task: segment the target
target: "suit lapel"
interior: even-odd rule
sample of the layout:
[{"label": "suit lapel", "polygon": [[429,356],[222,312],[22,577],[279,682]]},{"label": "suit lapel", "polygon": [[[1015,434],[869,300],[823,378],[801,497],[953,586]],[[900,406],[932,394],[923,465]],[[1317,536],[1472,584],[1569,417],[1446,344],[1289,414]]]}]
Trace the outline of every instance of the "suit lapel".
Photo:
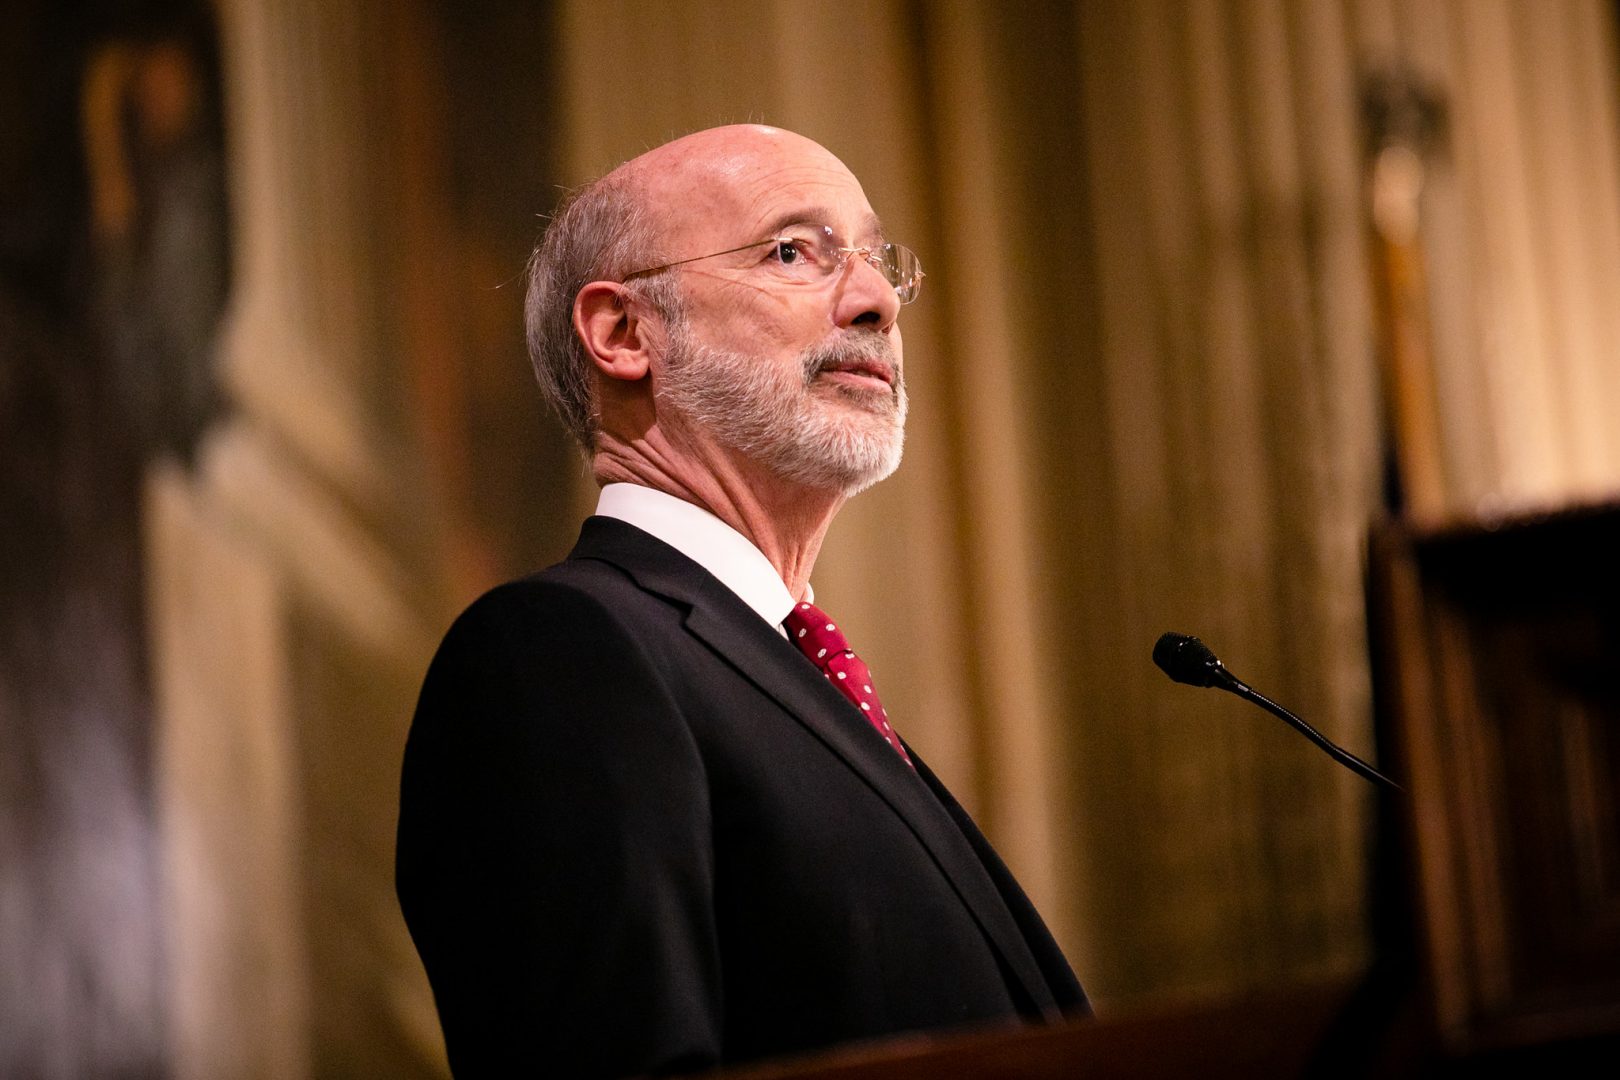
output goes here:
[{"label": "suit lapel", "polygon": [[714,577],[671,547],[626,523],[594,516],[586,522],[572,557],[600,559],[618,566],[645,588],[690,607],[685,627],[779,704],[858,774],[903,820],[926,849],[1031,999],[1042,1012],[1055,1013],[1056,1005],[1044,977],[1000,893],[963,832],[922,780],[869,726],[796,649]]}]

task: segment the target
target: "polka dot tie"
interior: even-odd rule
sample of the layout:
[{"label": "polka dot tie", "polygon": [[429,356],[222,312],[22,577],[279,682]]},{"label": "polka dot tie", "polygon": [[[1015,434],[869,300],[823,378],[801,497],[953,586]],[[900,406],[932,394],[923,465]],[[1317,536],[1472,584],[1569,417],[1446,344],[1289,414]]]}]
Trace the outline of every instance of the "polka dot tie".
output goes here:
[{"label": "polka dot tie", "polygon": [[824,612],[809,603],[799,603],[783,621],[790,638],[799,648],[861,713],[907,764],[911,764],[908,754],[890,724],[873,685],[869,669],[850,647],[844,635]]}]

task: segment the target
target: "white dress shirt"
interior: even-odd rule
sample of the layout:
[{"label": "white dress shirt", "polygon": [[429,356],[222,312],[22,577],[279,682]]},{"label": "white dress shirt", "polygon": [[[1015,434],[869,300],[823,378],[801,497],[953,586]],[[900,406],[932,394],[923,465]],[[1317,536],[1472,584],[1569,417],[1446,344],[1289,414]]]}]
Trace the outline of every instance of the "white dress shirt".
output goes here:
[{"label": "white dress shirt", "polygon": [[[661,491],[631,483],[611,483],[602,488],[595,513],[629,523],[666,543],[703,567],[782,634],[782,623],[796,602],[766,556],[748,539],[707,510]],[[813,592],[807,582],[805,599],[813,604]]]}]

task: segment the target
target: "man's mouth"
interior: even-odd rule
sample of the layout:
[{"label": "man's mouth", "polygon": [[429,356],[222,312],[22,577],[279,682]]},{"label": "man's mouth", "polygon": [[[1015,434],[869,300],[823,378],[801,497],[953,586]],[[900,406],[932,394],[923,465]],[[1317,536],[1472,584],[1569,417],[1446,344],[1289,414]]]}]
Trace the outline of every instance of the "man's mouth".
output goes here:
[{"label": "man's mouth", "polygon": [[895,372],[893,366],[880,359],[859,358],[834,360],[819,366],[818,375],[830,375],[840,382],[877,389],[892,390],[895,382]]}]

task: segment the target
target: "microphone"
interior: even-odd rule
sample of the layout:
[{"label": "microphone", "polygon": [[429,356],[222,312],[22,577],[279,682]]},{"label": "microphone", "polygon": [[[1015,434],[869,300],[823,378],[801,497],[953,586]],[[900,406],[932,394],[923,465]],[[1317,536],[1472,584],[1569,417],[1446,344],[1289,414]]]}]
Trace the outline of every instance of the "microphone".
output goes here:
[{"label": "microphone", "polygon": [[1218,687],[1262,707],[1294,727],[1338,762],[1369,781],[1385,785],[1397,791],[1405,791],[1400,785],[1358,757],[1339,747],[1293,713],[1255,691],[1231,673],[1207,646],[1196,637],[1167,631],[1155,643],[1152,654],[1154,662],[1174,681],[1200,687]]}]

